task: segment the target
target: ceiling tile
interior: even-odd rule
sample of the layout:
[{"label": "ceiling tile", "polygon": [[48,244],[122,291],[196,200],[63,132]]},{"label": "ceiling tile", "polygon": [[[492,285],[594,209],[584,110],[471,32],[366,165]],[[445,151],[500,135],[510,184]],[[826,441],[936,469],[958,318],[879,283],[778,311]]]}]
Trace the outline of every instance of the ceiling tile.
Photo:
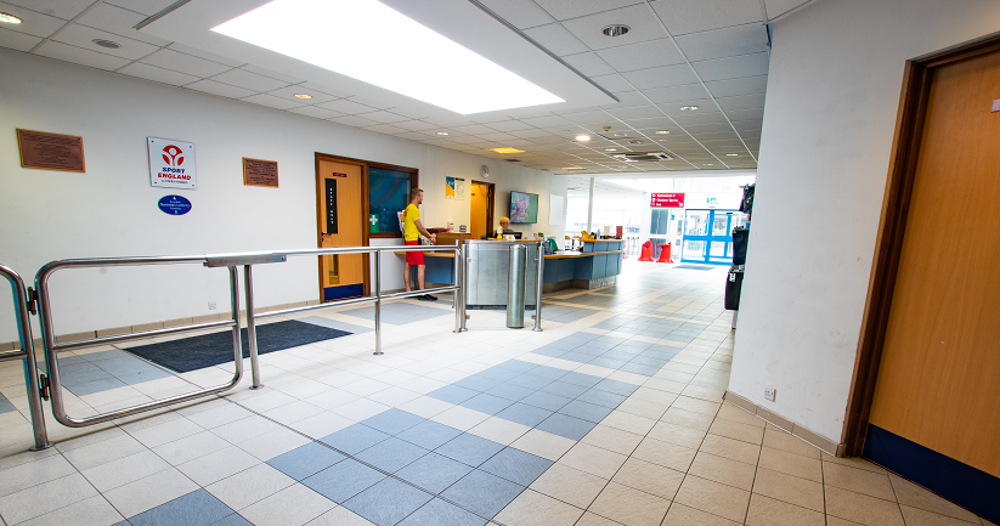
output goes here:
[{"label": "ceiling tile", "polygon": [[533,126],[518,120],[513,119],[509,120],[489,123],[484,124],[489,128],[503,132],[531,129]]},{"label": "ceiling tile", "polygon": [[638,0],[535,0],[539,5],[554,17],[559,20],[564,20],[616,9],[640,3],[643,3]]},{"label": "ceiling tile", "polygon": [[693,67],[705,82],[763,75],[767,75],[769,64],[769,58],[767,52],[762,52],[713,60],[694,62]]},{"label": "ceiling tile", "polygon": [[[286,87],[287,83],[240,69],[236,68],[211,77],[211,80],[243,88],[255,92],[266,92]],[[295,106],[305,104],[299,100]]]},{"label": "ceiling tile", "polygon": [[[316,90],[309,89],[300,84],[280,88],[275,90],[268,91],[268,94],[294,101],[298,101],[302,103],[315,105],[320,103],[332,101],[338,98]],[[294,96],[297,94],[302,94],[311,95],[312,99],[300,99]]]},{"label": "ceiling tile", "polygon": [[[316,104],[317,106],[339,112],[348,115],[353,115],[363,113],[371,112],[376,109],[347,99],[338,100]],[[374,124],[374,122],[367,119],[369,123]]]},{"label": "ceiling tile", "polygon": [[264,106],[284,110],[303,106],[303,104],[301,103],[290,101],[284,98],[274,96],[266,94],[258,94],[242,98],[241,100]]},{"label": "ceiling tile", "polygon": [[390,112],[379,110],[381,111],[370,112],[359,114],[359,117],[372,120],[381,124],[387,124],[411,120],[406,117]]},{"label": "ceiling tile", "polygon": [[748,120],[761,121],[763,116],[763,108],[751,108],[753,109],[739,110],[734,110],[726,111],[727,116],[734,122],[746,121]]},{"label": "ceiling tile", "polygon": [[24,52],[30,51],[33,47],[42,41],[43,38],[23,33],[0,28],[0,47],[11,49]]},{"label": "ceiling tile", "polygon": [[590,111],[566,113],[559,114],[562,118],[569,122],[580,126],[616,124],[616,119],[606,111],[602,110],[594,110]]},{"label": "ceiling tile", "polygon": [[346,116],[329,119],[334,122],[354,127],[359,127],[372,126],[380,124],[370,120],[358,117],[354,115],[346,115]]},{"label": "ceiling tile", "polygon": [[250,64],[245,64],[239,67],[243,70],[273,79],[281,81],[287,84],[298,84],[304,81],[303,79],[257,66]]},{"label": "ceiling tile", "polygon": [[377,99],[358,95],[355,94],[350,97],[350,100],[357,103],[377,109],[382,110],[392,109],[393,105]]},{"label": "ceiling tile", "polygon": [[767,33],[765,28],[758,24],[748,24],[746,25],[733,27],[690,34],[677,37],[675,39],[687,58],[692,61],[700,61],[761,52],[766,52]]},{"label": "ceiling tile", "polygon": [[698,78],[692,70],[687,64],[678,65],[655,68],[624,73],[623,76],[640,90],[655,88],[690,84],[698,82]]},{"label": "ceiling tile", "polygon": [[521,119],[523,122],[536,127],[564,126],[568,124],[563,118],[555,115],[548,115],[550,116]]},{"label": "ceiling tile", "polygon": [[606,111],[617,118],[624,120],[635,119],[652,118],[661,117],[663,114],[656,106],[640,106],[624,108],[613,108]]},{"label": "ceiling tile", "polygon": [[395,126],[403,128],[407,130],[414,131],[436,130],[440,127],[420,120],[410,120],[401,122],[394,123]]},{"label": "ceiling tile", "polygon": [[175,3],[175,0],[105,0],[105,2],[111,4],[147,15],[152,15],[157,13]]},{"label": "ceiling tile", "polygon": [[617,93],[634,91],[635,89],[624,77],[617,73],[612,73],[614,74],[594,76],[590,79],[605,89],[613,93]]},{"label": "ceiling tile", "polygon": [[192,75],[203,78],[219,74],[230,69],[230,66],[210,61],[190,55],[167,49],[163,49],[141,60],[141,62]]},{"label": "ceiling tile", "polygon": [[351,96],[351,93],[317,83],[307,81],[297,85],[307,90],[313,90],[308,93],[315,95],[312,91],[316,91],[337,98],[345,98]]},{"label": "ceiling tile", "polygon": [[138,62],[134,62],[118,70],[117,72],[135,77],[171,85],[182,86],[199,80],[199,78],[189,75]]},{"label": "ceiling tile", "polygon": [[431,138],[431,136],[418,132],[408,132],[397,135],[398,137],[410,140],[418,141],[423,142],[423,141]]},{"label": "ceiling tile", "polygon": [[710,93],[715,97],[724,97],[765,93],[767,84],[767,74],[757,76],[706,82],[706,85]]},{"label": "ceiling tile", "polygon": [[516,27],[523,29],[547,24],[555,21],[554,18],[541,8],[532,0],[479,0],[491,10],[502,18]]},{"label": "ceiling tile", "polygon": [[93,4],[95,0],[6,0],[5,3],[21,7],[66,20],[70,20],[78,15]]},{"label": "ceiling tile", "polygon": [[670,39],[661,39],[596,51],[598,55],[619,72],[625,72],[684,63],[685,59]]},{"label": "ceiling tile", "polygon": [[129,63],[129,60],[53,41],[49,41],[42,44],[35,52],[35,54],[95,68],[106,70],[115,70]]},{"label": "ceiling tile", "polygon": [[330,119],[344,116],[343,114],[315,106],[300,106],[300,107],[288,109],[290,112],[321,119]]},{"label": "ceiling tile", "polygon": [[768,19],[771,20],[799,6],[808,2],[810,0],[764,0]]},{"label": "ceiling tile", "polygon": [[690,133],[697,138],[700,133],[716,133],[732,131],[733,127],[728,123],[707,123],[703,124],[696,124],[684,125],[684,129],[689,133]]},{"label": "ceiling tile", "polygon": [[610,108],[618,106],[632,106],[644,104],[648,104],[649,100],[643,95],[641,91],[632,91],[628,92],[622,92],[616,93],[613,95],[619,99],[618,103],[601,104],[599,108]]},{"label": "ceiling tile", "polygon": [[526,30],[526,34],[545,48],[559,56],[574,54],[589,51],[589,48],[585,45],[564,27],[558,23],[550,24]]},{"label": "ceiling tile", "polygon": [[676,103],[682,105],[689,105],[694,101],[707,100],[710,96],[701,83],[689,84],[644,90],[644,94],[652,101],[658,104]]},{"label": "ceiling tile", "polygon": [[186,88],[204,92],[224,97],[233,98],[241,98],[253,95],[252,91],[237,87],[209,80],[202,80],[183,86]]},{"label": "ceiling tile", "polygon": [[14,15],[22,19],[22,23],[17,25],[4,25],[2,29],[12,32],[21,33],[44,38],[49,36],[64,25],[66,21],[62,19],[20,7],[0,2],[0,11]]},{"label": "ceiling tile", "polygon": [[453,126],[450,130],[467,135],[475,135],[495,133],[495,130],[486,126],[477,124],[473,124],[471,125]]},{"label": "ceiling tile", "polygon": [[[563,25],[573,34],[591,49],[596,50],[634,44],[646,41],[667,38],[668,35],[645,2],[641,2],[636,5],[611,11],[565,21]],[[630,27],[629,33],[615,37],[604,35],[602,31],[605,27],[613,24],[621,24]]]},{"label": "ceiling tile", "polygon": [[506,133],[498,132],[496,133],[479,134],[478,136],[483,139],[489,141],[501,143],[500,142],[506,143],[507,141],[516,140],[516,137]]},{"label": "ceiling tile", "polygon": [[187,46],[174,42],[168,46],[169,49],[192,56],[204,59],[213,62],[234,67],[238,67],[246,65],[244,62],[199,49]]},{"label": "ceiling tile", "polygon": [[530,129],[526,130],[520,130],[510,131],[509,133],[514,136],[533,140],[537,138],[548,137],[552,136],[552,134],[544,130],[538,129]]},{"label": "ceiling tile", "polygon": [[658,0],[651,3],[656,12],[667,27],[674,36],[715,29],[751,23],[762,25],[762,13],[760,0]]},{"label": "ceiling tile", "polygon": [[761,93],[760,94],[717,98],[719,105],[724,111],[763,108],[765,100],[765,94]]},{"label": "ceiling tile", "polygon": [[[119,36],[108,32],[77,24],[71,23],[52,37],[53,40],[81,48],[131,60],[137,60],[157,50],[158,46]],[[92,41],[96,39],[102,39],[113,40],[122,46],[117,49],[111,49],[99,46]]]},{"label": "ceiling tile", "polygon": [[97,5],[75,21],[76,23],[117,34],[135,40],[141,41],[161,47],[170,44],[170,41],[135,30],[134,26],[147,17],[141,14],[108,4],[103,3]]},{"label": "ceiling tile", "polygon": [[394,126],[390,124],[376,124],[378,125],[369,126],[364,129],[378,133],[390,135],[401,135],[409,132],[407,130]]},{"label": "ceiling tile", "polygon": [[613,73],[616,71],[594,52],[587,52],[561,57],[561,58],[586,76],[604,75]]}]

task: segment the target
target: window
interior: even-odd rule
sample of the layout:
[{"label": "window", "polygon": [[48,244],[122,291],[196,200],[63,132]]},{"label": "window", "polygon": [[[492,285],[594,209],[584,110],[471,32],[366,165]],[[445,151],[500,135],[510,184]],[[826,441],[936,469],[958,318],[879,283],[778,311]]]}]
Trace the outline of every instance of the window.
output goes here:
[{"label": "window", "polygon": [[[409,193],[411,188],[415,186],[415,173],[396,169],[369,167],[368,171],[369,193],[369,228],[370,236],[384,234],[388,237],[401,235],[397,213],[405,209],[409,202]],[[377,232],[374,224],[377,219]]]}]

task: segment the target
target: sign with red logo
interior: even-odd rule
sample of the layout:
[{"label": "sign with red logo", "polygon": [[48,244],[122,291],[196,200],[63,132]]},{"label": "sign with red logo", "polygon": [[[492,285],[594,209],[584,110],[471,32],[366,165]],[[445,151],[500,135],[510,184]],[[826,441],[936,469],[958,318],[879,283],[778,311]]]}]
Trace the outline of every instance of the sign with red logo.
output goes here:
[{"label": "sign with red logo", "polygon": [[652,193],[650,206],[653,208],[683,208],[685,200],[685,193]]},{"label": "sign with red logo", "polygon": [[148,137],[148,150],[151,185],[155,187],[167,187],[183,189],[197,189],[195,154],[195,148],[193,143],[184,142],[158,138]]}]

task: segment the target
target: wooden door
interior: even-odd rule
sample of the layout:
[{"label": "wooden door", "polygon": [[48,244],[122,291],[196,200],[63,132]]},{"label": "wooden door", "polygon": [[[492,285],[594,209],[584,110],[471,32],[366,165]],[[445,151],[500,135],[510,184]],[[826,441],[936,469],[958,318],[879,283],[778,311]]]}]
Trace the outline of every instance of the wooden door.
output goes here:
[{"label": "wooden door", "polygon": [[1000,98],[1000,53],[994,53],[937,68],[931,83],[907,218],[869,422],[873,425],[991,475],[1000,478],[1000,403],[995,394],[1000,377],[1000,207],[1000,112],[991,112],[993,101]]},{"label": "wooden door", "polygon": [[[363,197],[363,165],[337,161],[320,156],[317,160],[318,232],[318,247],[323,248],[361,246],[365,245],[364,233],[366,225]],[[320,257],[320,287],[322,300],[326,301],[363,295],[367,289],[365,256],[361,254],[329,255]]]},{"label": "wooden door", "polygon": [[490,183],[484,183],[473,181],[471,190],[470,231],[472,239],[479,239],[484,235],[486,235],[495,229],[493,222],[493,193],[494,185]]}]

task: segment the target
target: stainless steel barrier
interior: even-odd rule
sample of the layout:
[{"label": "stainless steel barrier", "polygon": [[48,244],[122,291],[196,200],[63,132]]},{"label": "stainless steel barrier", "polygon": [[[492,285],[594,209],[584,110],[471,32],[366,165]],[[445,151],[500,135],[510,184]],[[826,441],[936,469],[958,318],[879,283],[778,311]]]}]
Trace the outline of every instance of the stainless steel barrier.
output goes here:
[{"label": "stainless steel barrier", "polygon": [[0,274],[8,280],[12,289],[15,316],[17,323],[20,350],[0,353],[0,361],[12,360],[23,357],[25,382],[34,437],[34,446],[29,449],[35,451],[46,449],[53,445],[48,441],[44,417],[42,409],[36,358],[28,308],[28,295],[22,279],[16,271],[0,264]]},{"label": "stainless steel barrier", "polygon": [[544,262],[545,244],[544,240],[540,240],[537,252],[536,267],[536,287],[535,296],[536,302],[535,304],[536,308],[534,317],[535,321],[533,329],[534,332],[542,332],[542,307],[543,285]]}]

